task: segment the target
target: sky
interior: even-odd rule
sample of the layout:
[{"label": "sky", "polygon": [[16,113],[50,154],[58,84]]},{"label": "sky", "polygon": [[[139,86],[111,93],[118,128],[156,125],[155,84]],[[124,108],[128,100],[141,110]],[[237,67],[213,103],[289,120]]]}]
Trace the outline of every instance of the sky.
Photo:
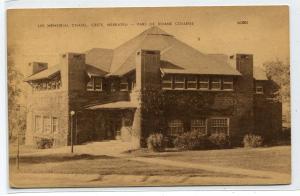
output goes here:
[{"label": "sky", "polygon": [[[279,59],[289,63],[289,11],[287,6],[265,6],[255,7],[245,6],[243,7],[203,7],[159,8],[116,8],[62,9],[45,9],[9,10],[7,15],[8,45],[9,50],[12,51],[12,58],[16,66],[25,76],[30,74],[31,68],[28,64],[33,61],[48,62],[49,66],[53,66],[59,62],[59,54],[67,52],[84,52],[92,48],[114,48],[149,28],[152,23],[182,41],[204,53],[220,53],[230,55],[237,53],[248,53],[254,55],[254,66],[262,66],[263,62]],[[108,26],[112,23],[120,23],[127,26]],[[62,24],[64,27],[47,27],[52,24]],[[176,25],[176,24],[186,22],[194,25]],[[247,24],[238,24],[242,21],[247,21]],[[162,25],[157,23],[171,24],[173,25]],[[138,23],[143,23],[147,25],[138,25]],[[99,26],[92,26],[97,23]]]}]

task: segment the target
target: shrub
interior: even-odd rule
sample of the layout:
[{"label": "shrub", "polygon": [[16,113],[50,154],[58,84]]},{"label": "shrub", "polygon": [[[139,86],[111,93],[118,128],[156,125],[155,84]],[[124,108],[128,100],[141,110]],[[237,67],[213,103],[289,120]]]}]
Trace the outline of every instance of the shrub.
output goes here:
[{"label": "shrub", "polygon": [[197,131],[189,131],[191,132],[186,132],[182,134],[177,136],[174,140],[174,147],[175,147],[181,150],[195,150],[208,149],[209,147],[209,143],[206,135],[202,134]]},{"label": "shrub", "polygon": [[38,149],[44,149],[51,148],[53,145],[54,140],[49,138],[36,138],[35,141],[36,141],[36,145]]},{"label": "shrub", "polygon": [[212,145],[214,149],[215,148],[219,149],[230,148],[231,146],[231,144],[229,136],[228,136],[224,133],[215,133],[211,135],[210,135],[208,139]]},{"label": "shrub", "polygon": [[147,145],[148,149],[156,152],[160,152],[164,151],[165,147],[165,141],[163,135],[160,133],[153,133],[155,134],[151,134],[147,139]]},{"label": "shrub", "polygon": [[251,147],[253,148],[262,146],[263,142],[263,138],[261,136],[252,134],[249,134],[245,135],[243,139],[243,143],[244,147]]}]

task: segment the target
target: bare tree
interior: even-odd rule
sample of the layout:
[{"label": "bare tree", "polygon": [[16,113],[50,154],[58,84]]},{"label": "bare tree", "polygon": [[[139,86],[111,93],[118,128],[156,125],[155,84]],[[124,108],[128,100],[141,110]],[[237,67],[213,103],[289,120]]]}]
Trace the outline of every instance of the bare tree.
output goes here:
[{"label": "bare tree", "polygon": [[8,60],[7,64],[8,76],[8,109],[9,131],[9,137],[10,141],[12,141],[16,138],[17,134],[18,133],[19,133],[24,136],[26,124],[26,109],[25,107],[20,105],[19,100],[20,95],[21,97],[22,90],[20,86],[23,76],[16,68],[13,58],[13,50],[10,48],[8,48]]}]

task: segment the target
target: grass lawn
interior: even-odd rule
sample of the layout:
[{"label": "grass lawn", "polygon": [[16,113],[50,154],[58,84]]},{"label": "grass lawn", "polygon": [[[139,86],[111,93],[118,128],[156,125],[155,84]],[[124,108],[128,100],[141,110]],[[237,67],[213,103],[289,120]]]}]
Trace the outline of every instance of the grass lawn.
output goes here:
[{"label": "grass lawn", "polygon": [[194,151],[173,152],[153,153],[140,151],[129,153],[133,156],[138,156],[156,158],[195,163],[207,164],[210,165],[228,167],[234,167],[238,168],[260,170],[278,172],[288,174],[290,174],[291,168],[291,150],[290,146],[280,146],[276,147],[254,148],[251,149],[243,148],[220,150]]},{"label": "grass lawn", "polygon": [[[195,169],[179,168],[140,162],[136,161],[132,161],[122,158],[118,158],[107,156],[102,155],[100,156],[83,154],[79,155],[73,154],[55,154],[57,155],[37,156],[29,156],[21,157],[20,168],[18,172],[25,173],[46,173],[69,174],[88,174],[111,175],[141,175],[152,176],[156,175],[161,176],[187,176],[212,177],[216,176],[221,177],[243,177],[240,175],[226,174]],[[15,158],[13,156],[10,160],[10,172],[16,172]]]}]

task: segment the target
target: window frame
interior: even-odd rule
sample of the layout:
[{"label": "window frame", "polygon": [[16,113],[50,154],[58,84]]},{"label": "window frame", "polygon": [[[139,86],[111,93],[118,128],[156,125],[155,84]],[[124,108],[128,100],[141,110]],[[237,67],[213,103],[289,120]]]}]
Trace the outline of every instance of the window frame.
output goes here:
[{"label": "window frame", "polygon": [[[94,77],[94,91],[99,91],[97,92],[102,91],[103,87],[103,78],[101,77]],[[100,88],[96,88],[97,84],[96,83],[96,79],[97,79],[100,81],[99,85],[100,83]]]},{"label": "window frame", "polygon": [[[188,77],[187,75],[185,79],[186,83],[186,89],[191,90],[197,90],[198,84],[197,85],[198,81],[198,77],[194,75],[189,75]],[[190,84],[195,84],[195,87],[194,88],[190,88],[189,85]],[[195,80],[190,80],[190,78],[195,78]]]},{"label": "window frame", "polygon": [[[198,90],[209,90],[210,88],[210,78],[207,76],[199,76],[198,79]],[[206,84],[207,86],[207,88],[201,88],[201,84]],[[205,78],[208,80],[201,80]]]},{"label": "window frame", "polygon": [[215,134],[213,133],[212,132],[212,128],[224,128],[224,125],[223,127],[217,126],[213,126],[212,123],[213,125],[212,121],[215,120],[226,120],[226,126],[227,130],[226,131],[226,135],[229,136],[230,134],[230,129],[229,131],[230,127],[230,118],[226,117],[215,117],[208,119],[210,120],[209,125],[210,123],[210,134]]},{"label": "window frame", "polygon": [[[52,133],[57,133],[58,131],[58,125],[59,127],[58,123],[59,125],[58,118],[59,117],[52,116],[51,121],[51,129]],[[55,120],[53,119],[56,119],[56,127],[55,125],[56,129],[55,131],[54,129],[54,122]]]},{"label": "window frame", "polygon": [[[103,89],[103,78],[99,76],[91,76],[90,79],[86,85],[86,91],[93,92],[101,92]],[[96,83],[97,78],[100,82],[99,85],[100,87],[101,88],[97,88],[95,87],[99,84],[97,84]],[[92,83],[91,84],[91,85],[88,84]]]},{"label": "window frame", "polygon": [[[41,115],[35,115],[34,118],[34,125],[35,127],[34,128],[35,132],[39,133],[43,131],[43,124],[42,119],[43,119]],[[38,130],[37,122],[39,122],[39,128]],[[37,121],[37,118],[39,118],[39,121]]]},{"label": "window frame", "polygon": [[[173,81],[174,77],[171,75],[166,75],[162,77],[162,89],[168,90],[173,89]],[[170,84],[170,87],[164,87],[164,84]],[[166,80],[165,77],[170,77],[170,80]]]},{"label": "window frame", "polygon": [[[208,133],[208,129],[207,125],[208,125],[207,121],[209,121],[205,118],[193,118],[195,119],[191,119],[190,126],[192,132],[193,130],[193,128],[205,128],[205,133],[203,134],[207,135]],[[204,126],[197,125],[193,125],[193,121],[197,121],[198,120],[203,120],[204,122]]]},{"label": "window frame", "polygon": [[[187,88],[185,88],[186,80],[186,79],[184,75],[174,75],[173,80],[174,80],[174,84],[173,89],[178,90],[183,90]],[[178,77],[182,77],[183,79],[183,81],[177,81],[176,78]],[[181,84],[179,85],[183,84],[183,85],[182,89],[180,86],[180,88],[176,87],[176,84]]]},{"label": "window frame", "polygon": [[[222,85],[222,90],[227,91],[233,91],[234,89],[234,81],[233,77],[227,76],[223,76],[222,81],[223,82]],[[226,88],[224,88],[224,83],[226,85],[230,84],[228,85],[232,85],[231,86],[230,90],[229,88],[224,89]],[[229,82],[224,80],[229,78],[232,80]]]},{"label": "window frame", "polygon": [[[170,136],[174,136],[182,134],[184,131],[184,124],[183,120],[179,119],[172,119],[168,121],[168,135]],[[171,129],[173,128],[177,128],[175,133],[173,132],[175,131]],[[181,130],[179,133],[178,129],[181,128]],[[179,126],[176,125],[181,125],[181,127]]]},{"label": "window frame", "polygon": [[[258,94],[264,94],[264,90],[263,85],[257,85],[256,83],[255,88],[255,93]],[[259,88],[261,88],[261,91],[258,91]]]},{"label": "window frame", "polygon": [[[120,91],[129,91],[129,83],[127,79],[128,78],[122,78],[120,82]],[[125,89],[121,88],[122,84],[123,86],[125,83],[126,87]]]},{"label": "window frame", "polygon": [[[42,120],[43,118],[42,124],[43,122],[42,132],[48,134],[46,133],[51,133],[52,129],[52,118],[49,116],[43,116]],[[44,120],[48,119],[50,124],[51,125],[48,125],[49,130],[46,130],[45,127],[45,123],[46,121]]]},{"label": "window frame", "polygon": [[[222,85],[221,80],[222,82],[221,77],[220,77],[215,76],[211,78],[211,83],[210,90],[214,91],[218,91],[222,90]],[[213,88],[213,84],[219,84],[219,88]],[[218,79],[218,82],[214,81],[214,79]]]}]

